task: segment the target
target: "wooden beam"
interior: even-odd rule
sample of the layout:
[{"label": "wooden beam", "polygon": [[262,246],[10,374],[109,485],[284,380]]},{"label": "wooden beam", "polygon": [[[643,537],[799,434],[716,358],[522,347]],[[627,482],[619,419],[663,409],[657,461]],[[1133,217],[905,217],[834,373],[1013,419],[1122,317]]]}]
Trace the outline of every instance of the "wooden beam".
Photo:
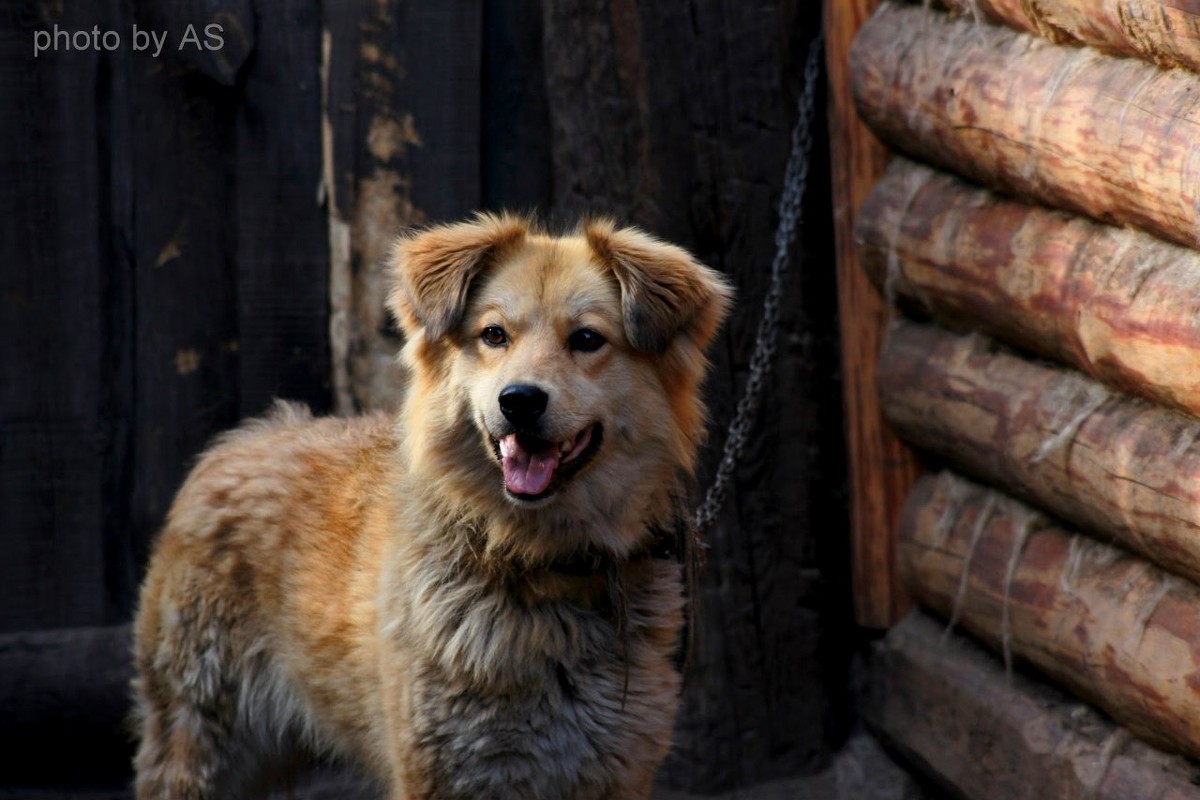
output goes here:
[{"label": "wooden beam", "polygon": [[890,312],[859,266],[854,249],[852,232],[856,210],[885,169],[889,153],[857,118],[851,101],[848,56],[852,38],[877,4],[876,0],[825,0],[824,15],[829,86],[829,118],[838,287],[838,306],[841,330],[843,385],[851,499],[851,547],[854,606],[859,625],[884,629],[901,617],[907,604],[894,573],[895,522],[904,497],[920,470],[914,457],[884,424],[875,389],[876,362]]},{"label": "wooden beam", "polygon": [[1000,661],[963,635],[945,635],[944,624],[916,612],[894,627],[873,652],[870,687],[864,712],[868,725],[885,741],[960,796],[980,800],[1127,800],[1131,798],[1186,800],[1199,796],[1200,770],[1182,758],[1159,751],[1134,738],[1101,713],[1049,685],[1020,674],[1006,676]]},{"label": "wooden beam", "polygon": [[1186,70],[1163,70],[1135,59],[1116,59],[1091,49],[1057,46],[1033,36],[912,6],[886,2],[863,28],[851,53],[851,73],[856,106],[875,133],[901,151],[1009,193],[1112,223],[1134,226],[1189,247],[1200,242],[1200,154],[1194,142],[1200,120],[1200,77]]},{"label": "wooden beam", "polygon": [[947,472],[920,480],[904,511],[900,531],[899,565],[905,585],[919,603],[961,626],[993,649],[1026,663],[1100,708],[1132,732],[1161,748],[1200,757],[1200,656],[1200,588],[1115,547],[1071,531],[1016,500]]},{"label": "wooden beam", "polygon": [[933,327],[908,322],[897,325],[888,337],[880,369],[880,388],[887,416],[907,440],[938,455],[962,471],[1012,493],[1105,540],[1115,540],[1169,570],[1200,583],[1200,422],[1196,418],[1120,395],[1078,373],[1025,360],[978,336],[961,336]]},{"label": "wooden beam", "polygon": [[[0,561],[0,631],[25,630],[39,626],[102,625],[129,611],[134,579],[129,564],[135,536],[130,529],[131,461],[130,426],[141,422],[127,406],[136,374],[135,333],[127,313],[135,298],[130,262],[132,176],[120,168],[129,163],[131,108],[142,99],[128,90],[130,51],[52,49],[26,61],[35,32],[47,28],[44,6],[2,11],[0,45],[6,78],[0,81],[0,99],[10,122],[0,127],[0,226],[0,365],[0,505],[5,556]],[[130,23],[120,2],[62,6],[52,20],[64,30],[127,30]]]},{"label": "wooden beam", "polygon": [[395,236],[411,226],[459,219],[480,206],[482,3],[478,0],[444,3],[359,2],[322,5],[320,56],[321,167],[329,250],[328,296],[333,408],[343,414],[364,410],[394,410],[403,393],[404,377],[395,360],[403,338],[383,303],[391,284],[386,259]]},{"label": "wooden beam", "polygon": [[[130,708],[130,681],[133,675],[130,628],[126,626],[65,629],[0,635],[0,746],[5,754],[0,771],[0,786],[67,786],[128,784],[134,747],[126,726]],[[43,754],[63,747],[72,754],[68,759],[46,759]]]},{"label": "wooden beam", "polygon": [[233,254],[237,278],[239,415],[248,416],[264,413],[277,398],[303,401],[319,414],[332,407],[329,314],[329,240],[325,217],[316,200],[321,177],[320,4],[314,0],[288,0],[257,8],[255,54],[240,73],[240,102],[236,109],[233,213],[236,221]]},{"label": "wooden beam", "polygon": [[943,5],[974,18],[976,14],[983,18],[1041,35],[1053,41],[1082,43],[1123,56],[1135,56],[1165,67],[1183,66],[1200,72],[1200,29],[1194,4],[1156,0],[1039,0],[1035,2],[1016,0],[941,0]]},{"label": "wooden beam", "polygon": [[1073,366],[1109,384],[1165,404],[1200,413],[1200,327],[1200,253],[1130,229],[1101,225],[1081,217],[1013,201],[922,165],[898,157],[867,200],[855,226],[860,258],[875,284],[954,328],[983,332],[1041,356]]}]

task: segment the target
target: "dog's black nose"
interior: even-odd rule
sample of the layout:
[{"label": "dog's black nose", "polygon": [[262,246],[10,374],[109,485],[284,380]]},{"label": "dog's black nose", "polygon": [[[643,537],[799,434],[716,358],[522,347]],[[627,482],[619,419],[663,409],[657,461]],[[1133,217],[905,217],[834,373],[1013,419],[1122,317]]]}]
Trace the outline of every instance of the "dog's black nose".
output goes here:
[{"label": "dog's black nose", "polygon": [[526,384],[513,384],[504,388],[501,392],[498,399],[501,410],[505,417],[514,425],[519,428],[527,428],[532,426],[545,411],[548,400],[548,394],[537,386]]}]

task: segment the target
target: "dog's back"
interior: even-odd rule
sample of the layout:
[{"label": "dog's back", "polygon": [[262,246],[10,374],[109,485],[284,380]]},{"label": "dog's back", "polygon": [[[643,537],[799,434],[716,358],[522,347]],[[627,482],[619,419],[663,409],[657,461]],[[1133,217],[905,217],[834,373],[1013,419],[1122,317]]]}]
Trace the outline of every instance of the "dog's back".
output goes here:
[{"label": "dog's back", "polygon": [[[314,420],[302,409],[282,405],[275,413],[222,437],[200,460],[179,493],[157,542],[143,590],[136,629],[137,713],[142,722],[142,743],[138,757],[139,797],[237,797],[299,744],[325,749],[334,741],[368,756],[379,709],[359,676],[374,671],[375,588],[356,563],[381,547],[384,504],[370,501],[387,490],[387,472],[393,467],[391,421],[381,416]],[[194,772],[209,774],[208,787],[185,787]],[[214,752],[225,754],[218,763],[193,771],[187,761],[210,762]]]}]

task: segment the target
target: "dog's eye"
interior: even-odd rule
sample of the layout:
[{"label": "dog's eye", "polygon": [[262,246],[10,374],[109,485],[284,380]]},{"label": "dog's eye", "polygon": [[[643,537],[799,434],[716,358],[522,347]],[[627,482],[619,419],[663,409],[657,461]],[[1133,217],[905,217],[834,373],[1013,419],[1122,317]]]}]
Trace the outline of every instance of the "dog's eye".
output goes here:
[{"label": "dog's eye", "polygon": [[488,345],[492,347],[500,347],[508,344],[508,338],[504,329],[498,326],[488,326],[483,329],[481,336],[482,340]]},{"label": "dog's eye", "polygon": [[599,333],[591,329],[583,328],[573,332],[568,338],[568,345],[571,350],[582,352],[593,352],[599,349],[606,343],[606,339]]}]

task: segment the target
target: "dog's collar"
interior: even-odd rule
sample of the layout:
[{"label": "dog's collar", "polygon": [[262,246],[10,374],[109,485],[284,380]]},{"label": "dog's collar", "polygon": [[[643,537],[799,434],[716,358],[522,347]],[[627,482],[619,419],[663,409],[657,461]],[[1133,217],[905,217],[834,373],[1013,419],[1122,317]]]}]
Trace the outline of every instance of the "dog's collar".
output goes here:
[{"label": "dog's collar", "polygon": [[589,577],[606,572],[617,563],[617,559],[610,554],[596,550],[589,550],[551,561],[545,568],[550,572],[573,577]]},{"label": "dog's collar", "polygon": [[590,577],[606,573],[623,562],[632,562],[646,559],[679,560],[681,551],[677,535],[658,526],[651,527],[644,542],[627,557],[619,558],[607,550],[592,548],[550,562],[545,567],[550,572],[573,577]]}]

